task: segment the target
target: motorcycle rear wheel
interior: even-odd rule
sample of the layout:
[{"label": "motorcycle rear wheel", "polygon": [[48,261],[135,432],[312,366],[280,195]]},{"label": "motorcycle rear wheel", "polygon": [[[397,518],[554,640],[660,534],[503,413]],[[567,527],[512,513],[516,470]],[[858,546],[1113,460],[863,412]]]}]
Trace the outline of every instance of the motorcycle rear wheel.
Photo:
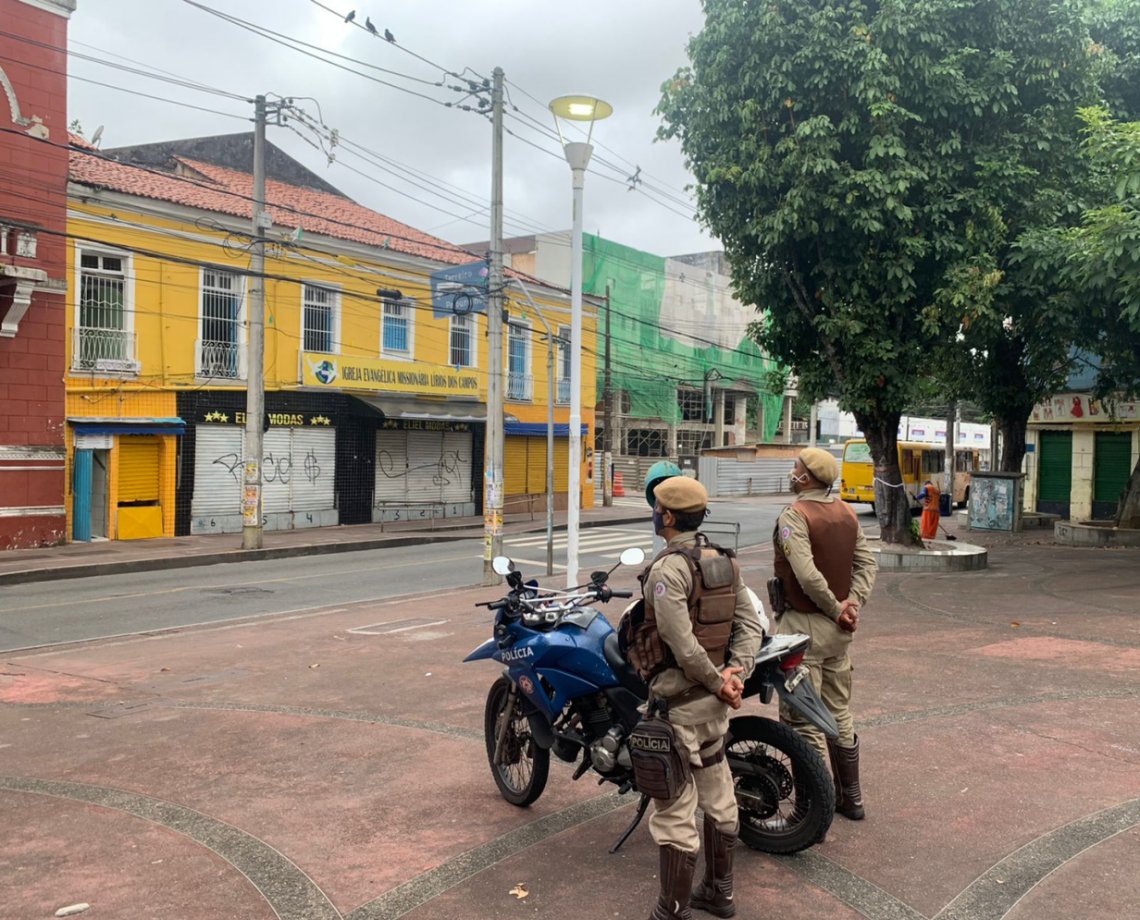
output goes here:
[{"label": "motorcycle rear wheel", "polygon": [[[511,804],[521,807],[529,806],[541,796],[548,779],[550,756],[549,751],[538,746],[531,734],[530,727],[517,695],[511,712],[506,712],[512,686],[506,678],[501,677],[490,687],[485,708],[485,739],[488,759],[494,780],[503,798]],[[500,764],[495,761],[496,738],[503,719],[509,719]]]},{"label": "motorcycle rear wheel", "polygon": [[835,791],[827,768],[814,748],[789,726],[763,717],[744,717],[731,720],[726,746],[727,757],[733,777],[740,814],[740,838],[751,848],[770,853],[789,854],[806,849],[824,838],[834,815]]}]

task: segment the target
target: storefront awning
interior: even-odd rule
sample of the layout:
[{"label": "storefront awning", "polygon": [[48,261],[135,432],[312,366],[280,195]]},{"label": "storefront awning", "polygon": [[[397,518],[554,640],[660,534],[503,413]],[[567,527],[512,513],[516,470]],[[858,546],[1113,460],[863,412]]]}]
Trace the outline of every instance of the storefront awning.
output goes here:
[{"label": "storefront awning", "polygon": [[[352,397],[387,418],[396,419],[424,419],[436,421],[473,422],[486,422],[486,407],[484,403],[475,401],[449,400],[428,400],[407,396],[358,395],[354,393]],[[513,421],[513,417],[507,415],[508,420]]]},{"label": "storefront awning", "polygon": [[[528,423],[514,421],[504,423],[504,434],[509,435],[534,436],[545,436],[547,432],[547,423]],[[568,436],[569,430],[569,425],[565,423],[555,423],[553,432],[555,437],[564,438]],[[581,424],[581,436],[585,436],[589,433],[587,424]]]},{"label": "storefront awning", "polygon": [[153,417],[68,417],[67,421],[77,434],[92,435],[171,435],[180,436],[184,434],[186,424],[184,420],[178,417],[157,418]]}]

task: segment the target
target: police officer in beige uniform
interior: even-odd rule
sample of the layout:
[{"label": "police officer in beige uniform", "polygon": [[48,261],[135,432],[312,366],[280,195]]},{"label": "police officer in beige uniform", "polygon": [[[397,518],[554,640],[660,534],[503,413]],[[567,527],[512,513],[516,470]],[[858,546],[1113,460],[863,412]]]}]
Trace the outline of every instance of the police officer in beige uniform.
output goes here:
[{"label": "police officer in beige uniform", "polygon": [[852,509],[828,494],[838,474],[838,463],[828,451],[811,447],[801,451],[789,476],[797,500],[779,515],[774,534],[775,574],[779,577],[785,598],[784,611],[772,611],[778,619],[777,633],[807,633],[813,641],[803,663],[809,668],[810,680],[838,724],[839,736],[834,742],[788,707],[781,705],[781,718],[815,746],[823,758],[830,757],[836,789],[836,811],[853,820],[863,819],[864,811],[859,778],[859,745],[849,708],[852,686],[852,666],[847,653],[859,620],[860,612],[872,589],[878,566]]},{"label": "police officer in beige uniform", "polygon": [[[650,679],[650,696],[669,701],[668,716],[679,743],[687,750],[692,771],[687,784],[673,800],[655,800],[649,827],[660,853],[660,895],[649,920],[678,920],[691,917],[690,905],[722,917],[734,916],[732,864],[740,824],[733,783],[723,747],[731,709],[740,708],[743,682],[751,674],[763,634],[758,615],[743,585],[735,559],[710,545],[697,532],[705,516],[709,494],[697,480],[675,475],[655,486],[654,531],[667,540],[665,548],[641,575],[647,624],[653,619],[666,651],[657,673]],[[691,561],[693,547],[702,546],[699,556],[711,558],[727,573],[717,598],[722,630],[711,638],[696,616],[692,607],[711,612],[713,605],[705,603],[705,568]],[[696,855],[703,837],[706,866],[703,882],[691,893]],[[695,818],[698,804],[704,812],[703,832],[698,835]]]}]

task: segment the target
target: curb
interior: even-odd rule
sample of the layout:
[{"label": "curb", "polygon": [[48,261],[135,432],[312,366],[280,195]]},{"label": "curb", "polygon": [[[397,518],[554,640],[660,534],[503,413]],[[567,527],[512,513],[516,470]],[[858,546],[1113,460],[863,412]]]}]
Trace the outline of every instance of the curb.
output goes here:
[{"label": "curb", "polygon": [[[0,573],[0,586],[89,577],[111,574],[187,568],[229,563],[332,554],[392,547],[433,544],[466,539],[477,539],[483,536],[483,530],[453,528],[452,532],[421,532],[338,542],[304,544],[251,550],[237,549],[222,551],[87,563],[72,565],[48,566],[4,573]],[[580,529],[646,522],[644,515],[633,517],[617,518],[580,522]],[[515,534],[546,532],[544,526],[538,527],[527,526],[511,532]],[[565,523],[554,527],[554,532],[565,532]]]}]

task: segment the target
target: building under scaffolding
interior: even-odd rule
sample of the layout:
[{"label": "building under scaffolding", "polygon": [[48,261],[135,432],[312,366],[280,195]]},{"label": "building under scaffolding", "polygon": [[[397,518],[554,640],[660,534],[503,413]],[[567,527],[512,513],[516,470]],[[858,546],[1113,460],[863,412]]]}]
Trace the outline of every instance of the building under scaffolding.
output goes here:
[{"label": "building under scaffolding", "polygon": [[[783,397],[766,392],[766,376],[775,367],[748,337],[748,326],[758,317],[754,308],[740,303],[733,295],[720,252],[664,258],[588,234],[583,239],[583,292],[609,305],[609,359],[612,400],[612,449],[620,469],[622,458],[675,459],[697,455],[703,448],[771,440],[779,424]],[[508,260],[514,269],[556,284],[569,284],[571,243],[569,233],[516,238],[505,242]],[[601,305],[598,322],[598,394],[604,398],[605,377],[606,307]],[[596,450],[604,450],[606,418],[603,401],[598,404]]]}]

